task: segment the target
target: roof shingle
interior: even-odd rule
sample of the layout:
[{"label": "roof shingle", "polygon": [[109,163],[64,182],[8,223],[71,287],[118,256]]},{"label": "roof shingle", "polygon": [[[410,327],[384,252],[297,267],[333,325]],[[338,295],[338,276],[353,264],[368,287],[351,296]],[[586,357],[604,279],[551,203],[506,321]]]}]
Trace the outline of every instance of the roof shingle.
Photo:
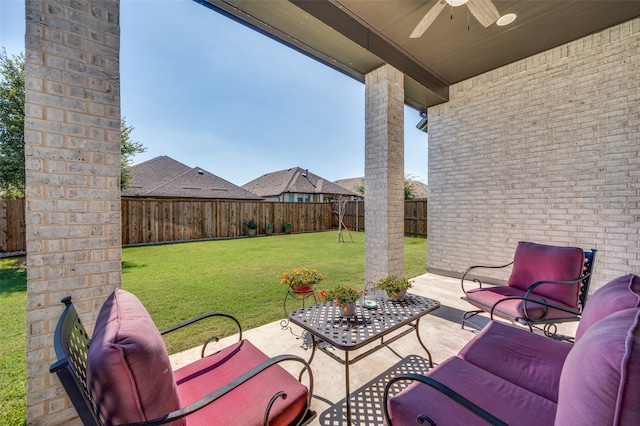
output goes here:
[{"label": "roof shingle", "polygon": [[278,196],[284,193],[325,194],[330,195],[359,196],[352,191],[320,177],[310,172],[299,167],[295,167],[288,169],[274,172],[266,174],[243,185],[241,187],[261,197],[271,197]]},{"label": "roof shingle", "polygon": [[167,156],[160,156],[131,167],[132,178],[127,190],[122,192],[122,196],[169,197],[260,200],[262,198],[199,167],[191,168]]}]

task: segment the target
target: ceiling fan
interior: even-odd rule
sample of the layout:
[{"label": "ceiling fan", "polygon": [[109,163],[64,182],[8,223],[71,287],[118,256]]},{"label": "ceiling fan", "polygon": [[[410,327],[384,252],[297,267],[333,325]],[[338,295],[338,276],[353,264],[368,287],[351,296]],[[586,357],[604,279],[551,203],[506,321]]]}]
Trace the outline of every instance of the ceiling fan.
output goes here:
[{"label": "ceiling fan", "polygon": [[488,27],[498,20],[500,14],[491,0],[438,0],[436,4],[428,11],[415,28],[409,38],[420,38],[423,34],[439,15],[446,5],[453,7],[457,7],[466,4],[469,10],[474,16],[484,27]]}]

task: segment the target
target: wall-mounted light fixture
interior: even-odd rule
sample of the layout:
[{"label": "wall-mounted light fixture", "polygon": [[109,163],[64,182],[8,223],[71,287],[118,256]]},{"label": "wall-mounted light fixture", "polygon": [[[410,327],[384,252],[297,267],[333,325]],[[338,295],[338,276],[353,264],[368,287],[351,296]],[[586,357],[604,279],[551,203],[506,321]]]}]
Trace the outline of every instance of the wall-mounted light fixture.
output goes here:
[{"label": "wall-mounted light fixture", "polygon": [[428,132],[428,119],[427,112],[419,112],[421,119],[419,122],[416,126],[418,129],[426,133]]}]

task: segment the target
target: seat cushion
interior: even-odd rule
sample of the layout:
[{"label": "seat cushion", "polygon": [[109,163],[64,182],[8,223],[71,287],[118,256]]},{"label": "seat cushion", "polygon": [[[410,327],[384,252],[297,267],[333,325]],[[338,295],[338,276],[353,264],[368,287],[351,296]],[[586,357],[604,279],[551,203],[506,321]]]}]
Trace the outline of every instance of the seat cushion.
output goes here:
[{"label": "seat cushion", "polygon": [[458,354],[458,357],[510,382],[555,402],[558,398],[558,388],[563,365],[572,345],[544,337],[530,332],[524,329],[498,322],[492,321],[481,330],[479,334],[466,344]]},{"label": "seat cushion", "polygon": [[615,312],[626,309],[636,307],[640,307],[640,277],[633,274],[629,274],[614,279],[600,288],[590,296],[583,312],[580,322],[576,331],[576,341],[578,341],[590,326],[601,319]]},{"label": "seat cushion", "polygon": [[[106,300],[99,313],[89,348],[87,362],[87,379],[93,399],[97,403],[101,418],[107,424],[117,424],[144,421],[159,417],[181,408],[168,354],[162,338],[147,311],[137,297],[121,289],[116,289]],[[184,419],[171,424],[177,425],[184,424]]]},{"label": "seat cushion", "polygon": [[[525,301],[519,299],[505,300],[496,307],[495,315],[506,317],[510,319],[521,318],[527,318],[531,320],[550,319],[563,319],[576,317],[576,315],[552,308],[546,310],[544,305],[529,301],[526,302],[527,316],[524,311]],[[466,292],[464,299],[484,310],[489,311],[494,304],[508,297],[525,297],[526,291],[514,287],[502,286],[476,288]],[[565,309],[576,309],[571,306],[545,299],[548,302]],[[534,294],[533,297],[541,298]]]},{"label": "seat cushion", "polygon": [[[553,424],[556,408],[556,403],[528,391],[459,358],[453,357],[443,362],[427,375],[444,384],[501,420],[511,425],[548,425]],[[393,425],[415,425],[417,415],[422,414],[428,415],[437,425],[486,425],[486,423],[463,407],[434,389],[421,383],[414,383],[388,401],[388,410]]]},{"label": "seat cushion", "polygon": [[[270,400],[277,392],[284,391],[287,395],[286,400],[278,398],[270,413],[270,425],[287,425],[303,413],[307,401],[308,389],[279,365],[274,365],[204,408],[187,417],[187,425],[262,425],[265,411]],[[243,340],[212,355],[199,360],[174,372],[181,402],[185,407],[226,384],[269,358],[247,340]]]},{"label": "seat cushion", "polygon": [[582,336],[567,356],[561,376],[556,425],[640,425],[640,341],[640,308],[632,308],[614,313],[593,324]]},{"label": "seat cushion", "polygon": [[[540,281],[567,281],[576,279],[582,276],[584,267],[584,252],[581,248],[573,247],[561,247],[544,245],[530,242],[519,242],[514,255],[514,262],[512,272],[508,281],[508,285],[525,291],[534,283]],[[536,288],[534,292],[547,298],[569,306],[575,309],[578,307],[578,297],[579,283],[571,285],[542,285]]]}]

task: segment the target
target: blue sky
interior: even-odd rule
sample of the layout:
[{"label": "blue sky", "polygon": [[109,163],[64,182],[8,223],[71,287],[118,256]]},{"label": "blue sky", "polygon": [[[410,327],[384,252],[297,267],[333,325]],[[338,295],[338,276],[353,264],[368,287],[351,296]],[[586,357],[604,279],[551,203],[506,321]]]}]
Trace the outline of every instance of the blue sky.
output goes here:
[{"label": "blue sky", "polygon": [[[192,167],[201,167],[239,186],[268,172],[299,166],[329,180],[364,176],[364,85],[306,56],[190,0],[121,0],[121,108],[128,124],[135,127],[131,138],[145,145],[147,152],[136,155],[134,162],[138,163],[165,154]],[[405,172],[427,183],[427,135],[414,127],[420,119],[417,111],[405,106]],[[0,0],[0,44],[10,56],[24,51],[24,2],[19,0]]]}]

